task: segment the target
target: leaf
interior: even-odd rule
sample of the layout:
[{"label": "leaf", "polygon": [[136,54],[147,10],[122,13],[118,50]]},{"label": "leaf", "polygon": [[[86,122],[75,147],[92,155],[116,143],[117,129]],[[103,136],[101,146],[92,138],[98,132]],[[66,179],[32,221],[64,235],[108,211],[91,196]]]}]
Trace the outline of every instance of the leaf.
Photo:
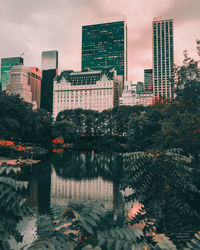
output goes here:
[{"label": "leaf", "polygon": [[155,235],[153,238],[154,240],[161,249],[171,250],[175,250],[177,249],[175,245],[170,241],[168,237],[167,237],[163,234],[157,234],[159,235]]},{"label": "leaf", "polygon": [[98,244],[99,246],[103,246],[103,245],[106,241],[106,240],[101,232],[97,234]]},{"label": "leaf", "polygon": [[94,219],[88,216],[86,218],[85,216],[85,220],[88,222],[90,223],[88,224],[92,224],[91,225],[96,227],[97,225]]},{"label": "leaf", "polygon": [[113,250],[113,246],[114,240],[112,239],[108,239],[107,242],[107,249],[109,250]]}]

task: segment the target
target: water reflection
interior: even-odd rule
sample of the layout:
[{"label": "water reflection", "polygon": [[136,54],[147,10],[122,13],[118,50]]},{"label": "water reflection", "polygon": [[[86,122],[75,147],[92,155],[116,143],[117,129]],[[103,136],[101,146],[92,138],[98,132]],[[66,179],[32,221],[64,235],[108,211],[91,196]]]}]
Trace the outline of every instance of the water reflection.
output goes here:
[{"label": "water reflection", "polygon": [[76,203],[85,203],[98,200],[111,209],[113,197],[113,183],[110,181],[103,180],[102,177],[98,177],[90,179],[86,179],[76,180],[61,177],[56,174],[54,167],[52,167],[51,180],[51,206],[55,205],[53,204],[67,205],[73,202]]},{"label": "water reflection", "polygon": [[119,179],[123,174],[120,154],[113,154],[71,153],[67,153],[61,156],[55,156],[52,158],[42,162],[33,172],[29,179],[29,189],[28,204],[33,207],[40,213],[48,213],[56,206],[70,206],[70,204],[85,204],[88,202],[94,202],[98,200],[104,204],[107,209],[113,210],[115,215],[119,213],[123,213],[122,196],[119,190]]},{"label": "water reflection", "polygon": [[24,236],[24,240],[21,246],[29,245],[33,239],[32,234],[36,239],[37,231],[37,221],[40,216],[45,214],[51,217],[60,212],[67,206],[73,207],[75,209],[90,202],[99,201],[103,203],[107,210],[113,214],[114,220],[124,215],[124,207],[122,195],[119,189],[119,184],[120,178],[123,176],[121,154],[113,154],[71,153],[67,153],[60,156],[54,156],[43,161],[39,165],[34,167],[31,172],[26,175],[25,179],[29,181],[28,195],[27,200],[28,204],[34,209],[35,213],[32,218],[24,218],[21,225],[19,227]]}]

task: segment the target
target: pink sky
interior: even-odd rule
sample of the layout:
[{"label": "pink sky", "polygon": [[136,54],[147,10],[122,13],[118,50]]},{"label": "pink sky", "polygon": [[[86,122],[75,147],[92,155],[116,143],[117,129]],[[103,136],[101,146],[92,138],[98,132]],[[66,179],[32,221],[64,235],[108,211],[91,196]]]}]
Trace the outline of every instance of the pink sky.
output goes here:
[{"label": "pink sky", "polygon": [[24,52],[25,66],[34,66],[41,67],[41,52],[47,50],[59,50],[59,62],[60,70],[69,69],[80,70],[81,66],[81,29],[84,24],[101,21],[110,17],[126,17],[128,28],[128,78],[134,82],[143,81],[143,76],[144,68],[152,68],[152,21],[154,16],[161,16],[165,19],[174,19],[174,33],[175,63],[181,64],[183,59],[183,49],[188,48],[189,55],[196,58],[195,40],[200,37],[200,0],[99,0],[41,0],[38,4],[32,0],[2,0],[0,4],[1,11],[0,22],[0,31],[1,35],[0,50],[0,57],[7,57],[18,56]]}]

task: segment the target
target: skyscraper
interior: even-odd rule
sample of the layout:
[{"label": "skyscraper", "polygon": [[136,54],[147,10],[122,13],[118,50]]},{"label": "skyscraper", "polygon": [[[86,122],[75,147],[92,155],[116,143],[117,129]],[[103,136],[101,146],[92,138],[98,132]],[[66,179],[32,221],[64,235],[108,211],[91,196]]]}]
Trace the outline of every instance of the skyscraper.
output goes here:
[{"label": "skyscraper", "polygon": [[108,67],[110,70],[114,68],[118,75],[122,75],[125,81],[127,79],[127,28],[126,23],[123,19],[119,21],[116,21],[98,24],[88,25],[82,27],[82,70],[88,68],[91,70],[101,70],[105,67]]},{"label": "skyscraper", "polygon": [[145,69],[144,72],[144,89],[145,93],[153,93],[153,70],[151,69]]},{"label": "skyscraper", "polygon": [[21,57],[13,57],[9,58],[2,58],[1,61],[1,76],[2,90],[6,90],[6,87],[9,83],[9,74],[10,70],[14,67],[12,66],[19,65],[23,65],[23,58]]},{"label": "skyscraper", "polygon": [[153,89],[154,95],[156,99],[165,98],[169,99],[174,98],[174,72],[173,68],[174,64],[174,46],[173,21],[172,19],[164,20],[160,17],[153,19]]},{"label": "skyscraper", "polygon": [[47,111],[52,113],[53,107],[53,81],[58,72],[58,51],[46,51],[42,52],[42,62],[41,64],[42,68],[42,72],[41,91],[41,102],[40,107],[46,109]]}]

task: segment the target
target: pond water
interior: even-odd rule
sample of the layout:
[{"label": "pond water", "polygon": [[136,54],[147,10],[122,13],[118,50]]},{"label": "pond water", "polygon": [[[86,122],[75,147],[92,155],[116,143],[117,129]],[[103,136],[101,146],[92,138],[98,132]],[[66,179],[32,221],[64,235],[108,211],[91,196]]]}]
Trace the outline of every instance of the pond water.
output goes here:
[{"label": "pond water", "polygon": [[120,192],[119,185],[120,179],[123,175],[122,159],[122,155],[118,153],[112,153],[102,154],[81,152],[83,153],[67,153],[60,155],[55,155],[44,160],[39,164],[32,167],[32,171],[25,174],[24,179],[25,180],[29,181],[27,203],[33,208],[35,212],[34,216],[24,218],[20,224],[19,229],[25,237],[21,246],[28,246],[37,236],[37,228],[36,223],[39,216],[44,215],[52,216],[57,213],[61,212],[66,206],[68,207],[77,208],[89,202],[93,202],[98,201],[104,204],[105,208],[116,218],[124,213],[124,205],[122,193]]},{"label": "pond water", "polygon": [[[37,222],[40,217],[45,215],[53,219],[57,213],[61,213],[66,207],[70,207],[77,209],[85,205],[89,202],[94,202],[98,201],[103,203],[108,212],[116,219],[125,216],[134,216],[141,206],[138,202],[124,203],[123,195],[134,191],[129,189],[122,192],[119,184],[123,176],[123,155],[119,153],[90,153],[84,152],[80,153],[70,152],[61,155],[56,155],[50,156],[46,159],[42,160],[39,164],[32,167],[32,170],[28,169],[23,175],[23,179],[29,182],[27,199],[28,205],[34,209],[34,215],[30,217],[25,217],[19,225],[19,231],[24,235],[22,244],[19,244],[19,248],[13,248],[16,249],[25,248],[37,238]],[[188,240],[196,231],[200,229],[200,217],[197,215],[200,214],[198,203],[198,196],[193,196],[189,193],[184,201],[186,194],[177,189],[177,197],[183,195],[183,206],[189,206],[194,207],[197,213],[196,217],[192,216],[186,211],[185,216],[179,216],[179,210],[175,211],[173,202],[171,207],[167,207],[170,196],[166,196],[166,212],[170,212],[165,219],[165,225],[168,223],[170,215],[170,225],[167,224],[167,236],[172,235],[175,241],[181,242]],[[157,210],[157,205],[148,200],[149,203],[154,210],[155,215]],[[141,229],[145,226],[143,222],[135,226]],[[157,183],[155,180],[151,187],[156,187]],[[180,227],[176,227],[176,223],[177,217]],[[181,236],[176,236],[180,233]]]}]

